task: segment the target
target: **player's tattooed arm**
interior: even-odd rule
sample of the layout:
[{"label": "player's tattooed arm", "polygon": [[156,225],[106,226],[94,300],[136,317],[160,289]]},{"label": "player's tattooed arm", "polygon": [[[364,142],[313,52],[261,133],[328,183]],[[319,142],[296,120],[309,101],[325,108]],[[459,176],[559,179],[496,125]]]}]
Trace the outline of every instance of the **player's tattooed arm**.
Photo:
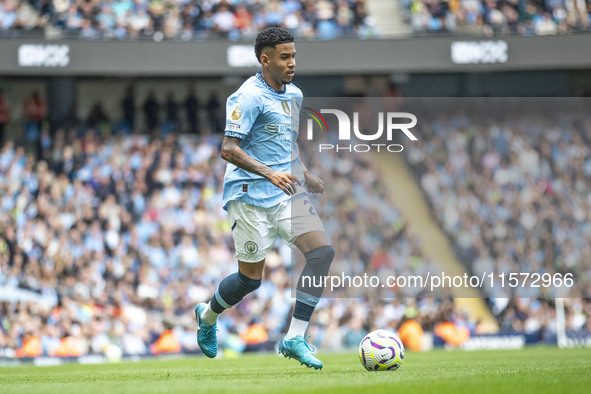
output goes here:
[{"label": "player's tattooed arm", "polygon": [[272,174],[273,170],[267,166],[261,163],[253,158],[241,149],[239,145],[241,140],[237,138],[225,136],[223,139],[221,149],[221,158],[245,170],[267,178]]},{"label": "player's tattooed arm", "polygon": [[239,145],[242,140],[232,137],[224,136],[221,148],[221,158],[245,170],[266,178],[274,185],[278,187],[285,193],[292,196],[296,192],[295,184],[301,185],[300,181],[294,176],[286,172],[278,172],[261,163],[253,158],[241,149]]}]

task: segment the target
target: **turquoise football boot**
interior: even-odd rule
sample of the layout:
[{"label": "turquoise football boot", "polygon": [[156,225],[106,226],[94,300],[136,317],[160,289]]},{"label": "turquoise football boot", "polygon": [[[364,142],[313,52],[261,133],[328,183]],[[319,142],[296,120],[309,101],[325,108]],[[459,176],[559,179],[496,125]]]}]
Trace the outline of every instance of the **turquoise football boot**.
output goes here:
[{"label": "turquoise football boot", "polygon": [[297,359],[302,365],[305,365],[309,368],[314,368],[317,370],[322,369],[323,363],[312,354],[314,348],[306,343],[306,339],[310,338],[308,336],[305,338],[300,335],[298,335],[291,339],[283,338],[277,350],[286,357]]},{"label": "turquoise football boot", "polygon": [[210,358],[215,358],[217,354],[218,347],[217,342],[216,328],[217,324],[211,325],[207,325],[200,317],[203,311],[206,307],[206,303],[199,303],[195,308],[195,313],[197,324],[197,338],[198,344],[200,348],[205,355]]}]

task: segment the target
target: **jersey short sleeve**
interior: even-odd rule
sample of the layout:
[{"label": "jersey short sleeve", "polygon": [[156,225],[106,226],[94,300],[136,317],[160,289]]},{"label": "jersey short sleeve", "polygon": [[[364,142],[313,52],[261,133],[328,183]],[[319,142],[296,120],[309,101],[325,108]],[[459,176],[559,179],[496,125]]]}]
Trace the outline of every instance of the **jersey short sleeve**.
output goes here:
[{"label": "jersey short sleeve", "polygon": [[260,112],[260,106],[256,95],[241,92],[237,92],[229,97],[226,104],[226,119],[225,136],[243,139],[249,134],[256,119]]}]

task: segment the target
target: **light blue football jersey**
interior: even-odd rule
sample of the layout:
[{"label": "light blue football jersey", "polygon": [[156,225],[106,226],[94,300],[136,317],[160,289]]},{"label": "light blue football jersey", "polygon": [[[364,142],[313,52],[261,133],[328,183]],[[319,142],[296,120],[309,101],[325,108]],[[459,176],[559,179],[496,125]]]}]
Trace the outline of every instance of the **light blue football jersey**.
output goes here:
[{"label": "light blue football jersey", "polygon": [[[265,82],[260,71],[243,83],[241,87],[227,99],[225,136],[241,139],[240,148],[256,160],[276,171],[288,172],[296,176],[303,183],[303,169],[296,141],[299,133],[299,117],[303,96],[301,90],[292,84],[285,84],[285,90],[278,92]],[[225,174],[223,196],[224,210],[230,200],[238,200],[255,206],[270,207],[292,198],[265,178],[228,163]],[[298,185],[298,194],[305,191]]]}]

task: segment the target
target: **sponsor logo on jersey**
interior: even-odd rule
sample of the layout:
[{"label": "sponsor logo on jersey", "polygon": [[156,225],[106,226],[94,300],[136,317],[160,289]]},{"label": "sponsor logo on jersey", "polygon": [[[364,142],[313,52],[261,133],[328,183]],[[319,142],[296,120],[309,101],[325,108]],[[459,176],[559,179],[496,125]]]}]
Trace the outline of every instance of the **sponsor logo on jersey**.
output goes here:
[{"label": "sponsor logo on jersey", "polygon": [[289,133],[291,124],[289,123],[269,123],[264,125],[264,129],[269,132],[274,133]]}]

